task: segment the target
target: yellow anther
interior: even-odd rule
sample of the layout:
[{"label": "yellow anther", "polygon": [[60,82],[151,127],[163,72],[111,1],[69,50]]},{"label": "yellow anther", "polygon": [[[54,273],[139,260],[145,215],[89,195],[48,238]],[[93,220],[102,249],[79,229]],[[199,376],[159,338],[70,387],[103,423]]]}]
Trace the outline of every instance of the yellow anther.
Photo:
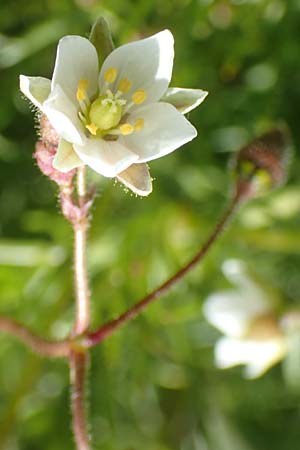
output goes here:
[{"label": "yellow anther", "polygon": [[92,135],[96,135],[98,128],[98,126],[93,123],[89,123],[91,124],[87,124],[86,127],[90,132]]},{"label": "yellow anther", "polygon": [[135,131],[139,131],[143,129],[144,125],[144,119],[140,118],[136,120],[134,125],[134,129]]},{"label": "yellow anther", "polygon": [[136,91],[135,91],[133,95],[132,96],[132,100],[134,104],[141,104],[146,100],[147,96],[145,90],[141,89]]},{"label": "yellow anther", "polygon": [[119,127],[119,129],[122,135],[129,135],[133,133],[134,129],[134,128],[131,124],[127,123],[123,124]]},{"label": "yellow anther", "polygon": [[110,84],[115,82],[118,72],[116,68],[110,68],[106,70],[104,74],[104,80]]},{"label": "yellow anther", "polygon": [[87,97],[87,88],[89,83],[88,80],[84,79],[81,79],[78,84],[77,92],[76,93],[76,97],[78,101],[82,101],[86,99]]},{"label": "yellow anther", "polygon": [[118,86],[118,90],[124,93],[128,92],[131,88],[132,84],[128,78],[124,78],[122,79],[121,79]]}]

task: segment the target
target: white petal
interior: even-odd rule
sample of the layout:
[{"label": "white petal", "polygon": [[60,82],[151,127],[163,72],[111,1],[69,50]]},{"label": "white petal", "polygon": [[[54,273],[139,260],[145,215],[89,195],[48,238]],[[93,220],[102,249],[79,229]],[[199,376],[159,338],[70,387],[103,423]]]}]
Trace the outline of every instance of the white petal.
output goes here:
[{"label": "white petal", "polygon": [[169,30],[165,30],[148,38],[121,46],[113,51],[106,59],[102,67],[100,75],[100,87],[103,88],[103,77],[106,70],[110,68],[116,68],[118,71],[118,75],[114,85],[110,86],[116,92],[119,81],[124,78],[129,79],[132,84],[132,88],[124,97],[129,99],[134,91],[138,89],[144,89],[147,94],[147,99],[144,103],[153,102],[159,100],[166,90],[169,84],[172,74],[174,51],[173,47],[174,43],[173,36]]},{"label": "white petal", "polygon": [[106,177],[114,177],[126,169],[132,164],[138,160],[138,156],[130,151],[130,150],[117,141],[107,141],[100,139],[86,139],[83,145],[74,145],[74,149],[81,160],[95,171]]},{"label": "white petal", "polygon": [[284,340],[279,338],[270,340],[241,340],[224,337],[218,341],[215,347],[215,362],[217,367],[222,368],[226,368],[241,364],[246,364],[245,375],[248,378],[254,378],[261,375],[273,365],[282,359],[286,352],[286,346]]},{"label": "white petal", "polygon": [[215,349],[215,363],[218,368],[227,368],[232,367],[236,365],[244,364],[248,362],[246,356],[245,347],[246,349],[245,341],[226,337],[223,337],[216,342]]},{"label": "white petal", "polygon": [[246,334],[248,327],[253,316],[248,314],[247,305],[239,292],[231,290],[216,293],[208,297],[203,306],[203,312],[206,319],[214,326],[228,336],[236,337],[240,337]]},{"label": "white petal", "polygon": [[200,89],[193,89],[173,88],[169,88],[165,94],[161,99],[161,101],[169,103],[176,107],[177,110],[183,114],[186,114],[201,104],[208,94],[208,92]]},{"label": "white petal", "polygon": [[132,164],[129,168],[122,172],[117,175],[117,179],[136,194],[141,196],[145,196],[149,195],[152,191],[152,180],[147,165],[142,163],[143,164]]},{"label": "white petal", "polygon": [[57,151],[53,161],[53,167],[61,172],[65,173],[83,164],[83,163],[79,158],[73,148],[72,144],[71,144],[63,139],[60,140]]},{"label": "white petal", "polygon": [[141,107],[129,115],[128,122],[133,123],[141,117],[144,121],[144,125],[143,129],[130,135],[120,138],[130,149],[139,155],[139,162],[146,162],[163,156],[170,153],[179,147],[190,141],[197,136],[197,130],[192,126],[190,122],[183,117],[172,105],[165,103],[156,103]]},{"label": "white petal", "polygon": [[37,107],[42,110],[42,106],[43,102],[47,99],[50,93],[51,87],[51,80],[41,77],[28,77],[20,74],[20,89],[25,96]]},{"label": "white petal", "polygon": [[256,316],[262,315],[270,310],[265,303],[257,302],[255,298],[249,298],[246,291],[241,292],[232,290],[228,290],[222,292],[216,293],[208,297],[203,306],[203,311],[204,315],[209,322],[225,334],[234,337],[242,337],[247,333],[249,325]]},{"label": "white petal", "polygon": [[58,84],[43,105],[43,110],[52,125],[59,135],[69,142],[74,143],[81,144],[85,137],[83,131],[83,126],[77,115],[77,111],[73,103],[69,99],[59,85]]},{"label": "white petal", "polygon": [[279,339],[268,340],[263,342],[259,341],[249,341],[249,346],[252,350],[251,357],[248,362],[245,368],[244,375],[247,378],[256,378],[262,375],[270,368],[277,363],[283,359],[287,351],[286,340],[278,338]]},{"label": "white petal", "polygon": [[79,81],[83,79],[88,80],[89,84],[87,90],[90,97],[96,94],[97,90],[98,76],[99,71],[98,66],[98,56],[95,48],[88,39],[78,36],[65,36],[60,40],[58,45],[55,66],[52,79],[52,91],[58,83],[72,101],[76,101],[76,94]]},{"label": "white petal", "polygon": [[271,309],[270,301],[263,290],[250,278],[247,272],[247,267],[244,262],[236,259],[229,259],[224,262],[222,266],[222,270],[227,279],[232,283],[239,287],[240,292],[243,292],[243,296],[245,297],[245,301],[248,301],[253,309],[256,308],[258,312],[267,311]]}]

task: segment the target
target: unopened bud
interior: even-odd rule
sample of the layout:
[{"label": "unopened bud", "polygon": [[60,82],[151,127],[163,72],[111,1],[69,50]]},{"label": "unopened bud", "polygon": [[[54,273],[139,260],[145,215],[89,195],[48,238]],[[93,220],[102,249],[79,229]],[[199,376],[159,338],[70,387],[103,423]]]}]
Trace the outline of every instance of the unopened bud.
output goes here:
[{"label": "unopened bud", "polygon": [[278,187],[285,182],[288,162],[290,153],[289,149],[290,143],[288,132],[286,130],[278,128],[268,132],[241,149],[236,155],[233,166],[236,179],[236,187],[242,198],[247,199],[263,194],[268,191]]},{"label": "unopened bud", "polygon": [[37,164],[42,173],[60,186],[70,185],[73,177],[75,174],[75,169],[65,173],[59,171],[53,168],[52,164],[56,153],[56,148],[45,144],[41,141],[38,141],[36,145],[36,150],[34,154]]},{"label": "unopened bud", "polygon": [[39,124],[39,129],[41,141],[45,144],[49,146],[57,147],[59,143],[60,137],[50,123],[46,115],[42,114],[40,117]]},{"label": "unopened bud", "polygon": [[53,168],[53,161],[56,154],[60,137],[51,125],[45,115],[42,115],[40,119],[40,139],[36,145],[36,150],[34,154],[37,164],[42,173],[60,186],[65,186],[70,185],[75,174],[75,169],[65,173],[59,171]]}]

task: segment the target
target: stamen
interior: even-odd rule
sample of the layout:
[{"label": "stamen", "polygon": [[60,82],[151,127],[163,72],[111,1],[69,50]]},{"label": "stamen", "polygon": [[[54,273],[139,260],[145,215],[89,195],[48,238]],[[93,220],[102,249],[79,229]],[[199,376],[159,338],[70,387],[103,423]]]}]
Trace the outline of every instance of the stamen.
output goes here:
[{"label": "stamen", "polygon": [[87,99],[87,93],[86,89],[87,89],[89,83],[88,80],[84,79],[81,79],[78,84],[77,92],[76,93],[76,97],[79,102],[84,100]]},{"label": "stamen", "polygon": [[144,125],[144,119],[142,118],[140,118],[136,120],[134,126],[134,130],[138,132],[139,131],[143,129]]},{"label": "stamen", "polygon": [[121,79],[118,86],[118,90],[124,93],[128,92],[131,88],[132,84],[128,78],[124,78],[122,79]]},{"label": "stamen", "polygon": [[134,104],[141,104],[146,100],[147,96],[145,90],[141,89],[136,91],[135,91],[133,95],[132,96],[132,100]]},{"label": "stamen", "polygon": [[110,89],[107,89],[106,91],[106,95],[109,99],[113,99],[114,97],[114,95]]},{"label": "stamen", "polygon": [[131,124],[127,123],[123,124],[119,127],[119,129],[122,135],[129,135],[133,133],[134,129],[134,128]]},{"label": "stamen", "polygon": [[86,124],[87,120],[84,114],[80,111],[78,112],[78,116],[83,123]]},{"label": "stamen", "polygon": [[96,124],[92,123],[85,125],[88,130],[89,130],[92,135],[96,135],[98,128],[98,126]]},{"label": "stamen", "polygon": [[118,72],[116,68],[110,68],[106,70],[104,74],[104,80],[109,84],[114,83],[114,82],[116,79]]}]

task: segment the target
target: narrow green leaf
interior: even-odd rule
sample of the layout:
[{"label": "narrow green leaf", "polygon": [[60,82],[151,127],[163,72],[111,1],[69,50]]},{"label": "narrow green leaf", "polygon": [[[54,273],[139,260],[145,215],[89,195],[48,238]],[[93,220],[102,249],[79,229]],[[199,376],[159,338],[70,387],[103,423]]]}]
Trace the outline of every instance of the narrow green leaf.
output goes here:
[{"label": "narrow green leaf", "polygon": [[101,66],[106,58],[113,50],[114,46],[109,26],[107,22],[103,17],[99,17],[94,24],[91,31],[89,39],[95,47],[97,51],[99,60],[99,66]]}]

